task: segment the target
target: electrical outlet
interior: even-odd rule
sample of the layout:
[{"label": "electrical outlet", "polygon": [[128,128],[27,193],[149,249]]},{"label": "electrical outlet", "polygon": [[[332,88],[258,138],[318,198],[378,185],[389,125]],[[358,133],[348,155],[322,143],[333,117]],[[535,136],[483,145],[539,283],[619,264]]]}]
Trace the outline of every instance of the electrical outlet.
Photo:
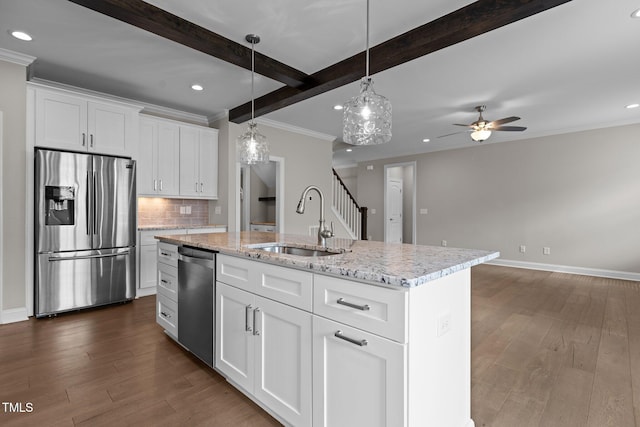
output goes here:
[{"label": "electrical outlet", "polygon": [[214,214],[219,215],[221,214],[221,208],[220,206],[216,206],[214,209]]},{"label": "electrical outlet", "polygon": [[526,251],[526,246],[524,245],[520,245],[519,250],[521,253],[525,253]]},{"label": "electrical outlet", "polygon": [[186,212],[186,210],[184,206],[180,206],[180,214],[185,214]]},{"label": "electrical outlet", "polygon": [[550,251],[551,251],[550,247],[543,247],[543,255],[550,255]]},{"label": "electrical outlet", "polygon": [[445,247],[447,246],[447,242],[446,240],[442,240],[441,242],[441,246]]},{"label": "electrical outlet", "polygon": [[450,312],[446,312],[438,317],[437,324],[437,335],[438,337],[442,336],[450,331],[451,327],[451,316]]},{"label": "electrical outlet", "polygon": [[186,213],[187,214],[189,214],[190,216],[191,212],[191,206],[187,206],[185,207]]}]

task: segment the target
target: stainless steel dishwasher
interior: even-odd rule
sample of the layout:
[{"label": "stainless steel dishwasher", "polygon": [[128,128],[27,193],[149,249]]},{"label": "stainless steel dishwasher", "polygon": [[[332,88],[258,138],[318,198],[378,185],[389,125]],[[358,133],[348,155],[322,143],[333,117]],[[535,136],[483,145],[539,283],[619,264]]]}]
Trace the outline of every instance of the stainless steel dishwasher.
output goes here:
[{"label": "stainless steel dishwasher", "polygon": [[188,247],[180,246],[178,252],[178,341],[191,352],[208,365],[213,367],[214,353],[214,342],[213,338],[214,324],[214,309],[215,265],[215,253]]}]

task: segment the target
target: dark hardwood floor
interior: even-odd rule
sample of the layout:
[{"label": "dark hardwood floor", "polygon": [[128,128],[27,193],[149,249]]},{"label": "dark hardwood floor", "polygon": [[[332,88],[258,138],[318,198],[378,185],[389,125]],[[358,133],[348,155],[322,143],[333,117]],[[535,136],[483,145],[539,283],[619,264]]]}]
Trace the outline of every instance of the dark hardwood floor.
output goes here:
[{"label": "dark hardwood floor", "polygon": [[[477,426],[637,426],[640,419],[640,284],[636,282],[483,265],[472,268],[472,416]],[[155,297],[145,297],[128,304],[0,326],[0,402],[0,426],[113,426],[127,425],[152,426],[272,426],[278,423],[223,379],[168,338],[155,322]],[[10,412],[7,404],[21,404],[21,409],[30,412]]]}]

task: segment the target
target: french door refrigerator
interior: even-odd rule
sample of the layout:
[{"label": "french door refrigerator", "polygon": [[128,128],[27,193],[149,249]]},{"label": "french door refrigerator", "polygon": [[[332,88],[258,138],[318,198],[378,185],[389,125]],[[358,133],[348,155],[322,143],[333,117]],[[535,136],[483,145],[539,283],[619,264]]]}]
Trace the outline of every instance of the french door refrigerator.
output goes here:
[{"label": "french door refrigerator", "polygon": [[34,311],[37,318],[71,310],[131,300],[135,297],[136,187],[136,163],[132,159],[79,153],[65,152],[36,148],[35,155],[35,290]]}]

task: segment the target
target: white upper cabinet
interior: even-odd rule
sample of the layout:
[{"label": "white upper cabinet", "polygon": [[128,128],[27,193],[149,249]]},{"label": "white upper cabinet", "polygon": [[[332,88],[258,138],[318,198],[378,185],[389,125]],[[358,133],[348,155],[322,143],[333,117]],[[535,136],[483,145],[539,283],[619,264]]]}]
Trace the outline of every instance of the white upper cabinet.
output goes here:
[{"label": "white upper cabinet", "polygon": [[138,166],[138,195],[167,196],[179,196],[179,125],[170,122],[141,116],[140,121],[139,155]]},{"label": "white upper cabinet", "polygon": [[36,93],[35,118],[35,145],[46,147],[77,151],[85,151],[106,154],[135,157],[137,153],[137,118],[138,108],[95,98],[90,98],[65,92],[47,89],[37,88]]},{"label": "white upper cabinet", "polygon": [[180,195],[185,196],[212,199],[217,199],[218,175],[218,133],[216,129],[202,128],[190,126],[180,126]]}]

